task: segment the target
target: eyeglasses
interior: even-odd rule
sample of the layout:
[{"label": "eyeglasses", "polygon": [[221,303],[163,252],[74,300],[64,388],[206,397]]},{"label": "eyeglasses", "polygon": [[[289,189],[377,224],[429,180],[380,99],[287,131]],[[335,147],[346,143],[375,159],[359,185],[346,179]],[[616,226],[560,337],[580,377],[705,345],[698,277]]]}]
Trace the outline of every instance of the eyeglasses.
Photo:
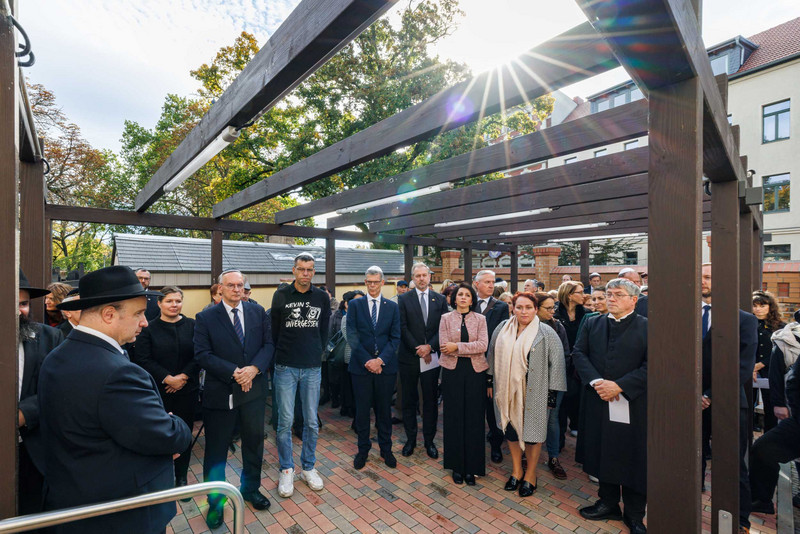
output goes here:
[{"label": "eyeglasses", "polygon": [[244,288],[244,284],[237,284],[227,283],[229,284],[225,284],[224,286],[229,289],[242,289]]},{"label": "eyeglasses", "polygon": [[553,306],[545,307],[547,306],[540,306],[541,309],[548,311],[553,311],[555,308],[554,304]]},{"label": "eyeglasses", "polygon": [[305,274],[308,273],[314,273],[316,269],[312,268],[305,268],[296,267],[292,268],[297,272]]},{"label": "eyeglasses", "polygon": [[607,292],[606,294],[606,298],[609,299],[615,299],[613,300],[620,299],[626,297],[632,297],[626,293],[621,293],[623,292],[617,293]]},{"label": "eyeglasses", "polygon": [[368,285],[378,285],[382,283],[383,281],[384,280],[373,281],[369,281],[365,280],[365,284]]}]

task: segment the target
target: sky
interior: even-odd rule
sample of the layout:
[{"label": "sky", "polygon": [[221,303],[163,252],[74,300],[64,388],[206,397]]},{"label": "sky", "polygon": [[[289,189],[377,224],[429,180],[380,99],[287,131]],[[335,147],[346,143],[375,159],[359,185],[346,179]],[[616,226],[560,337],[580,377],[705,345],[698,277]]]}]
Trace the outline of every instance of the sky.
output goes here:
[{"label": "sky", "polygon": [[[109,0],[26,0],[20,3],[20,21],[31,39],[37,63],[24,71],[32,83],[41,83],[54,92],[58,103],[71,121],[77,124],[93,146],[117,151],[125,120],[131,120],[151,129],[158,119],[165,96],[170,93],[186,96],[194,94],[199,86],[188,72],[211,60],[220,47],[230,45],[242,29],[253,33],[262,46],[299,1],[297,0]],[[443,57],[467,63],[477,75],[586,20],[576,3],[568,0],[461,0],[461,7],[465,13],[457,31],[438,46],[437,52]],[[796,17],[800,15],[800,4],[795,0],[770,0],[756,4],[748,0],[704,0],[703,33],[706,45],[710,46],[738,35],[748,36]],[[564,90],[570,96],[587,96],[628,78],[621,68]]]}]

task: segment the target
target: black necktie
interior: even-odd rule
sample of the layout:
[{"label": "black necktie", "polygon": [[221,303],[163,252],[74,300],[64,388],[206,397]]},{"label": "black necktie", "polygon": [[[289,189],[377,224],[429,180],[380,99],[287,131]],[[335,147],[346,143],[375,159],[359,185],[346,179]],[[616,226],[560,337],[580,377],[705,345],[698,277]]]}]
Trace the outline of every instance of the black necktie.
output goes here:
[{"label": "black necktie", "polygon": [[703,304],[702,325],[702,337],[705,338],[708,332],[709,328],[709,322],[710,316],[709,318],[711,306],[707,304]]},{"label": "black necktie", "polygon": [[245,338],[241,322],[238,315],[238,308],[232,308],[233,316],[233,321],[234,329],[242,345],[245,343]]}]

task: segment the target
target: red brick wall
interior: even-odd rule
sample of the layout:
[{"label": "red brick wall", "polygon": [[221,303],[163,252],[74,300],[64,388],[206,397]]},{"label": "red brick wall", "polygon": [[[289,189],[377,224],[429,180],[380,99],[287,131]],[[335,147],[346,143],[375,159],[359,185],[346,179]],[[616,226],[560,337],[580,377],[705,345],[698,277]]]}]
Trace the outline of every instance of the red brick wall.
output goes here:
[{"label": "red brick wall", "polygon": [[[800,306],[800,272],[771,272],[763,272],[763,280],[764,288],[776,296],[780,306],[783,320],[787,322],[793,320],[792,315]],[[779,284],[788,284],[788,296],[784,297],[779,296]]]}]

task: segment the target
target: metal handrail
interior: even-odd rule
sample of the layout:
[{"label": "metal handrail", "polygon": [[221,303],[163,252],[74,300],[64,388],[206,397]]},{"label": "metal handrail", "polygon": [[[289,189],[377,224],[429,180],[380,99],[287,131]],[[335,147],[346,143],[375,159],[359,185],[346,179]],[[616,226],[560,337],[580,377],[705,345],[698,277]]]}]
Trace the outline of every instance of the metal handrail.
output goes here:
[{"label": "metal handrail", "polygon": [[23,532],[38,528],[42,528],[142,507],[176,500],[214,492],[221,493],[230,498],[234,511],[233,534],[244,534],[244,500],[239,490],[228,482],[207,482],[198,484],[173,488],[161,491],[108,502],[70,508],[12,518],[0,521],[0,533],[10,533]]}]

